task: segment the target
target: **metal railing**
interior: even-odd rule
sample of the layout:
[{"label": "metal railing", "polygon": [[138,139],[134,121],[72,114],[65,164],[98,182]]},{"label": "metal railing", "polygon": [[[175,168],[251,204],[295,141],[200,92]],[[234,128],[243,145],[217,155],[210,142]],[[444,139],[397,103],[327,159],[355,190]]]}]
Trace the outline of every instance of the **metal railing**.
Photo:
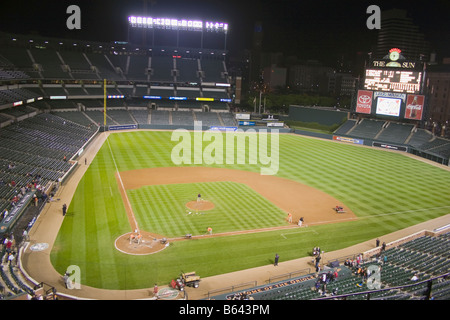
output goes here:
[{"label": "metal railing", "polygon": [[210,291],[208,291],[208,299],[210,299],[211,295],[215,295],[228,293],[237,291],[245,288],[249,288],[256,287],[257,285],[257,281],[250,281],[252,282],[248,282],[235,285]]},{"label": "metal railing", "polygon": [[268,279],[267,282],[270,283],[277,282],[281,280],[292,279],[290,278],[296,277],[302,275],[306,275],[311,273],[311,269],[310,268],[306,268],[304,269],[298,270],[288,273],[275,276]]}]

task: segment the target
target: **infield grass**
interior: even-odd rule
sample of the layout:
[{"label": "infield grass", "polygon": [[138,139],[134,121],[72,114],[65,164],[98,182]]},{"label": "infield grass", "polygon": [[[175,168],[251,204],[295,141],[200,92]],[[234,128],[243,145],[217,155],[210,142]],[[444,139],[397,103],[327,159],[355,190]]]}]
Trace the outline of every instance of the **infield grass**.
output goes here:
[{"label": "infield grass", "polygon": [[[257,229],[283,225],[287,225],[285,218],[286,213],[244,184],[232,182],[211,182],[205,183],[158,185],[147,186],[127,191],[138,223],[142,230],[151,230],[155,233],[169,237],[179,237],[189,233],[193,235],[201,235],[206,233],[208,227],[213,227],[214,233]],[[203,211],[187,210],[185,203],[195,200],[200,189],[202,198],[214,203],[215,207],[211,210]]]},{"label": "infield grass", "polygon": [[[51,253],[51,261],[58,272],[64,273],[69,265],[78,265],[81,269],[82,284],[106,289],[131,289],[152,287],[156,283],[164,285],[184,271],[195,271],[203,277],[255,267],[272,263],[275,253],[280,254],[280,262],[307,256],[313,247],[319,246],[326,251],[341,249],[431,219],[450,213],[450,172],[409,157],[396,153],[292,135],[280,135],[280,166],[278,176],[294,180],[322,190],[341,201],[360,218],[356,221],[314,226],[290,231],[283,230],[188,241],[175,242],[160,253],[146,256],[133,256],[121,253],[114,248],[114,239],[130,230],[124,207],[115,178],[116,164],[119,171],[156,167],[172,167],[170,153],[175,143],[170,140],[171,132],[141,131],[111,134],[96,156],[77,188]],[[235,230],[283,224],[284,213],[267,202],[261,207],[255,207],[259,195],[239,184],[223,182],[204,184],[217,207],[203,215],[189,216],[182,206],[198,192],[196,184],[149,186],[127,192],[142,230],[169,235],[179,235],[188,232],[201,234],[212,218],[220,216],[221,225],[215,224],[214,232]],[[248,193],[249,200],[243,214],[248,220],[231,216],[234,206],[242,205],[234,196],[226,201],[226,213],[216,195],[230,189]],[[215,166],[259,172],[260,167],[256,165],[243,164]],[[271,212],[274,219],[250,219],[254,212]],[[181,205],[175,206],[176,197],[180,197]]]}]

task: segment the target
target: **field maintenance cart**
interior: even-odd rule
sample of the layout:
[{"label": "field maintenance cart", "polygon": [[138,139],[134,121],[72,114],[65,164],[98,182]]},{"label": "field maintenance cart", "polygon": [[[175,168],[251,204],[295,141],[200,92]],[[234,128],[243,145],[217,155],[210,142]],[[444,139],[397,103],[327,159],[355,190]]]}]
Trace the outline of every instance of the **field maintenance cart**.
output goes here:
[{"label": "field maintenance cart", "polygon": [[196,275],[194,270],[194,272],[184,273],[183,271],[181,274],[181,279],[184,285],[189,286],[193,286],[191,287],[197,288],[199,287],[200,277],[201,276]]},{"label": "field maintenance cart", "polygon": [[344,213],[346,212],[343,207],[339,206],[337,206],[334,208],[332,209],[338,213]]}]

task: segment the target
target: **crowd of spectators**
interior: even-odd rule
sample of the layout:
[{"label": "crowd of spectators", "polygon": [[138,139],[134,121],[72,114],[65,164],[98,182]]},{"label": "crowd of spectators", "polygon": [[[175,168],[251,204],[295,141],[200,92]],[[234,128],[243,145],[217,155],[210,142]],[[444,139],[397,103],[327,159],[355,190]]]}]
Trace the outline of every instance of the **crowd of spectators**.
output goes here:
[{"label": "crowd of spectators", "polygon": [[232,296],[227,298],[229,300],[255,300],[252,297],[245,292],[239,292],[241,293],[236,293]]},{"label": "crowd of spectators", "polygon": [[[30,182],[20,186],[17,184],[15,180],[11,180],[7,185],[11,188],[15,188],[14,193],[8,202],[9,204],[0,214],[0,223],[3,219],[7,218],[11,210],[15,208],[22,198],[28,193],[34,191],[32,205],[37,206],[41,203],[44,203],[51,199],[52,195],[50,192],[50,199],[47,191],[46,186],[41,184],[42,179],[39,173],[33,176],[30,172],[26,176],[31,178]],[[4,179],[0,179],[0,185],[5,185]],[[11,163],[8,167],[15,168]]]},{"label": "crowd of spectators", "polygon": [[4,235],[1,241],[2,247],[2,252],[4,248],[5,249],[5,253],[3,257],[2,258],[1,264],[5,264],[14,265],[16,256],[15,243],[14,235],[11,233],[12,234]]},{"label": "crowd of spectators", "polygon": [[[316,290],[322,295],[326,295],[327,293],[327,285],[331,282],[335,282],[338,278],[338,273],[336,269],[336,268],[320,274],[318,274],[315,284],[315,290]],[[331,295],[336,295],[338,291],[338,290],[337,286],[332,290]]]}]

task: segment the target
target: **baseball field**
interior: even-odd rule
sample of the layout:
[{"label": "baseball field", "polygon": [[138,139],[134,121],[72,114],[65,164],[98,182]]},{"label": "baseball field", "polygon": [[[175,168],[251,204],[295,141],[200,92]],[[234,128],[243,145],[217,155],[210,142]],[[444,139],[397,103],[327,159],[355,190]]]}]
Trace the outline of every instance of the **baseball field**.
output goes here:
[{"label": "baseball field", "polygon": [[[171,140],[171,131],[135,131],[110,134],[81,180],[71,201],[51,253],[51,263],[62,275],[70,264],[80,266],[82,284],[98,288],[129,290],[167,284],[182,272],[194,271],[204,277],[271,264],[276,253],[285,261],[307,256],[313,247],[320,246],[325,252],[340,249],[450,213],[450,172],[446,170],[398,153],[287,134],[279,134],[279,166],[276,175],[261,175],[260,170],[264,163],[250,161],[219,164],[174,164],[172,151],[179,142]],[[136,244],[128,238],[137,229],[145,235],[143,242]],[[249,160],[251,149],[235,146],[235,154],[245,154]],[[333,209],[337,205],[343,206],[346,212],[338,215]],[[297,227],[297,219],[304,217],[303,227]],[[208,150],[209,144],[205,141],[200,150]],[[165,246],[160,244],[160,238],[169,239]],[[294,216],[291,224],[287,219],[288,212]],[[185,239],[185,234],[192,234],[192,239]]]}]

